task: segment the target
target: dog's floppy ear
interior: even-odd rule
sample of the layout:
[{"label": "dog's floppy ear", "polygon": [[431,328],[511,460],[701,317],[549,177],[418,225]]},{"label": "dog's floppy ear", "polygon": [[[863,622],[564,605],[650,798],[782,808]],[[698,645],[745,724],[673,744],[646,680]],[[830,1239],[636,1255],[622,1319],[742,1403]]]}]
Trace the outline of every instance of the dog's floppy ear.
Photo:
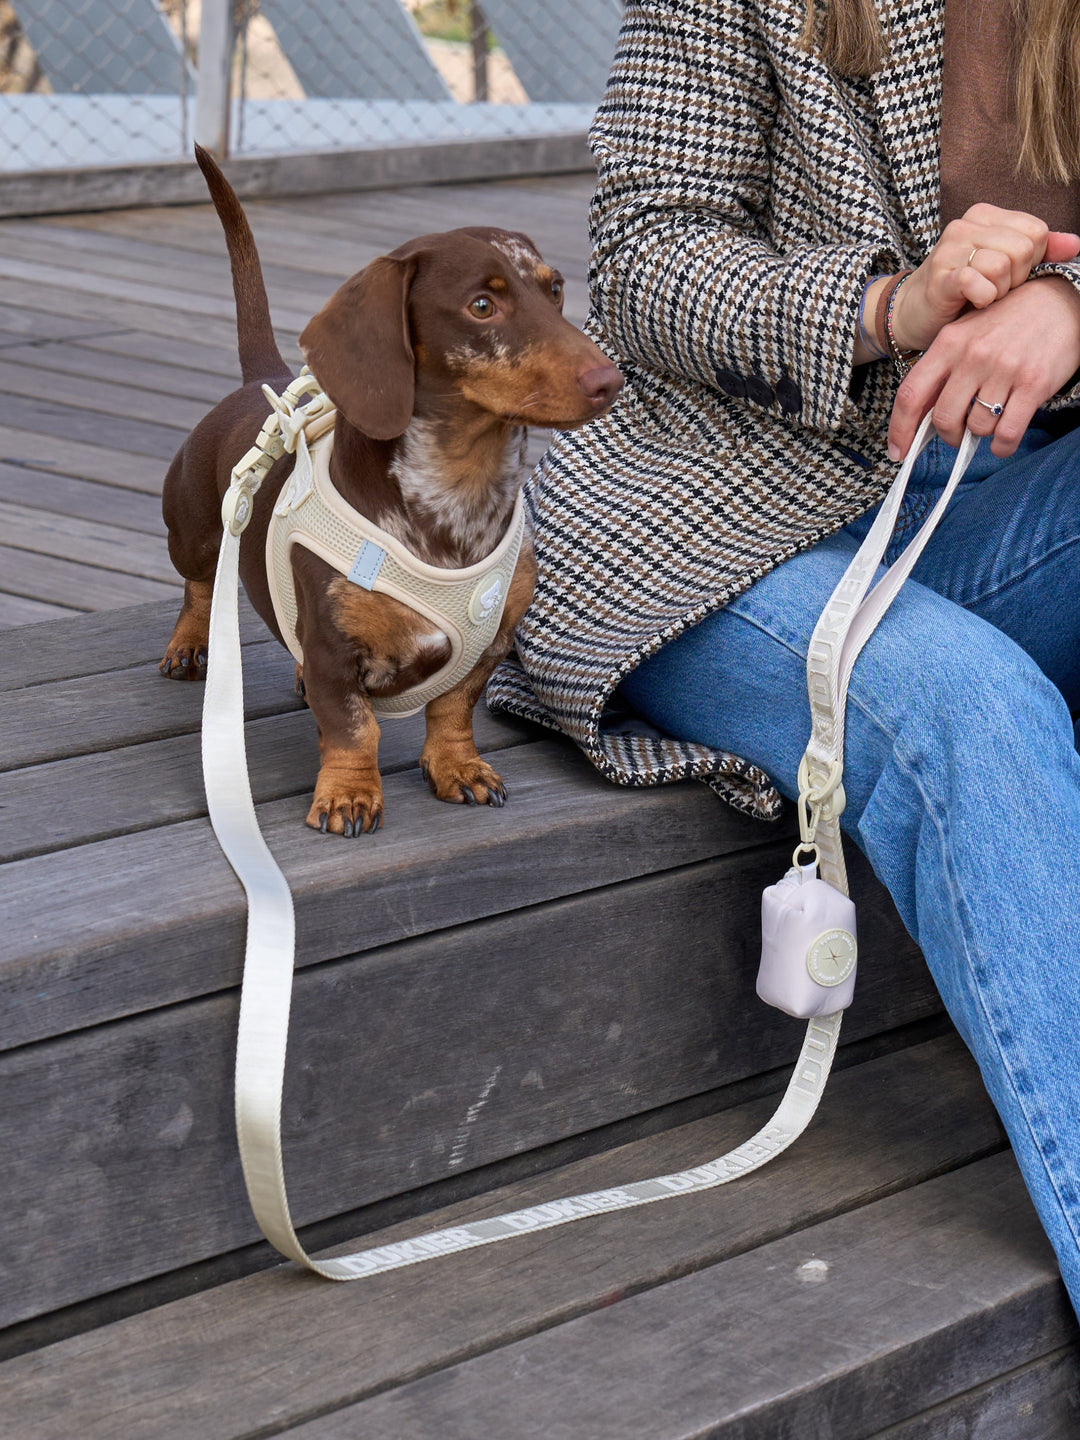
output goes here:
[{"label": "dog's floppy ear", "polygon": [[412,415],[415,388],[414,359],[408,324],[408,294],[416,268],[416,257],[401,259],[384,256],[376,259],[344,283],[306,326],[299,339],[301,352],[327,394],[349,422],[371,438],[388,441],[405,433]]}]

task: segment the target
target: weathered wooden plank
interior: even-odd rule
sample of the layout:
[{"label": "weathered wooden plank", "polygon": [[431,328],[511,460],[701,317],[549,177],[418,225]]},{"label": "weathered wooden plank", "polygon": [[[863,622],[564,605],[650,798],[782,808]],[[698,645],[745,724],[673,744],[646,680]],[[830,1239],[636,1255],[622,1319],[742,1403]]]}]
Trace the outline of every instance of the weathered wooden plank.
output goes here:
[{"label": "weathered wooden plank", "polygon": [[[350,227],[365,235],[423,233],[455,228],[468,216],[475,224],[487,224],[525,231],[546,254],[558,254],[574,261],[575,270],[583,274],[588,251],[586,218],[589,201],[574,201],[569,207],[552,205],[546,197],[533,202],[512,189],[464,191],[457,190],[410,195],[379,197],[384,203],[372,203],[369,196],[327,198],[344,203],[321,204],[311,217],[312,228],[325,237],[347,237]],[[264,231],[275,208],[271,202],[255,207],[255,218]],[[286,206],[278,206],[279,224],[296,226],[301,218]]]},{"label": "weathered wooden plank", "polygon": [[74,407],[37,396],[26,396],[0,391],[0,402],[6,421],[18,429],[33,431],[44,437],[59,436],[69,440],[92,444],[106,437],[112,447],[157,459],[157,464],[149,463],[148,467],[159,489],[167,465],[181,445],[190,427],[157,423],[120,416],[104,417],[92,410]]},{"label": "weathered wooden plank", "polygon": [[0,591],[0,627],[15,628],[44,622],[78,613],[68,608],[21,596],[6,594]]},{"label": "weathered wooden plank", "polygon": [[0,462],[0,497],[3,501],[39,512],[94,521],[145,535],[164,537],[166,533],[159,498],[118,486],[91,481],[43,470]]},{"label": "weathered wooden plank", "polygon": [[[619,1440],[633,1434],[655,1440],[760,1440],[764,1436],[829,1436],[831,1440],[863,1440],[868,1421],[889,1424],[1061,1346],[1075,1336],[1075,1324],[1050,1251],[1010,1154],[993,1157],[807,1229],[683,1279],[290,1431],[293,1440],[392,1440],[471,1440],[479,1434],[498,1434],[502,1440],[551,1440],[555,1436]],[[810,1283],[823,1272],[804,1268],[809,1260],[825,1260],[827,1283]]]},{"label": "weathered wooden plank", "polygon": [[[33,766],[0,776],[0,862],[77,846],[117,835],[192,819],[207,814],[202,785],[199,735],[194,733]],[[249,767],[256,802],[311,793],[318,768],[317,732],[313,718],[306,711],[252,721],[245,732]],[[385,726],[379,749],[379,767],[385,775],[416,766],[425,735],[422,715]],[[473,724],[478,746],[488,753],[537,738],[538,730],[495,716],[480,706]]]},{"label": "weathered wooden plank", "polygon": [[165,597],[182,590],[182,582],[168,583],[83,564],[58,557],[0,545],[0,588],[12,594],[23,595],[73,609],[108,609]]},{"label": "weathered wooden plank", "polygon": [[[173,280],[202,285],[220,297],[232,297],[232,285],[222,227],[214,213],[212,226],[201,228],[196,237],[204,243],[178,243],[184,233],[176,218],[178,211],[170,210],[171,225],[149,238],[137,233],[137,216],[133,234],[118,226],[92,228],[55,221],[7,221],[0,228],[7,249],[23,258],[33,259],[44,254],[91,274],[123,275],[129,267],[135,267],[132,274],[153,280],[153,267],[166,267]],[[294,249],[286,263],[276,264],[263,257],[263,278],[273,298],[279,287],[305,292],[324,284],[319,253],[308,248]]]},{"label": "weathered wooden plank", "polygon": [[[191,292],[150,280],[138,281],[100,275],[89,276],[80,271],[53,264],[18,259],[0,251],[0,277],[21,284],[31,284],[53,288],[61,295],[84,293],[100,299],[176,310],[188,315],[226,321],[236,313],[231,297],[208,294],[204,288],[196,287]],[[301,329],[312,312],[305,306],[292,310],[280,303],[275,308],[276,323]]]},{"label": "weathered wooden plank", "polygon": [[397,247],[412,236],[458,228],[465,224],[488,224],[525,231],[549,261],[568,268],[567,272],[576,280],[584,279],[588,249],[583,215],[580,241],[551,222],[545,224],[533,215],[524,216],[511,204],[490,206],[477,216],[465,198],[446,208],[395,204],[380,211],[360,203],[354,210],[338,214],[319,211],[301,216],[289,210],[263,206],[251,216],[261,255],[281,265],[303,245],[316,254],[321,272],[349,274],[375,256]]},{"label": "weathered wooden plank", "polygon": [[166,582],[83,564],[51,554],[36,554],[29,550],[17,550],[9,546],[0,546],[0,587],[13,595],[21,595],[83,611],[106,611],[122,605],[135,605],[142,600],[156,600],[181,591],[183,584],[178,576],[175,582]]},{"label": "weathered wooden plank", "polygon": [[[6,424],[2,432],[0,458],[7,465],[24,465],[32,471],[44,470],[121,486],[159,496],[166,466],[158,460],[89,442],[64,438],[46,431],[22,430]],[[106,434],[99,425],[99,439]]]},{"label": "weathered wooden plank", "polygon": [[[201,722],[202,686],[197,682],[167,680],[158,673],[156,662],[124,665],[129,658],[118,653],[107,670],[75,678],[30,686],[0,695],[0,769],[10,770],[83,754],[112,751],[123,746],[198,731]],[[282,713],[301,707],[293,691],[294,662],[278,641],[268,640],[245,650],[245,708],[249,718]],[[174,616],[163,625],[161,640],[162,652],[171,632]]]},{"label": "weathered wooden plank", "polygon": [[941,1405],[923,1415],[867,1439],[876,1440],[966,1440],[1068,1440],[1077,1433],[1080,1410],[1080,1347],[1072,1344]]},{"label": "weathered wooden plank", "polygon": [[[388,818],[380,832],[350,841],[306,828],[307,797],[283,799],[258,807],[262,831],[291,885],[297,912],[299,966],[372,948],[382,944],[739,850],[774,838],[774,828],[726,810],[706,788],[697,784],[630,790],[610,785],[564,742],[547,740],[502,751],[496,765],[511,795],[505,808],[454,806],[437,802],[416,770],[389,776],[384,784]],[[0,865],[0,930],[9,946],[0,968],[0,1044],[9,1045],[234,986],[239,978],[245,915],[242,892],[205,822],[199,820]]]},{"label": "weathered wooden plank", "polygon": [[101,324],[91,320],[82,320],[21,305],[0,301],[0,329],[20,339],[24,343],[29,339],[40,341],[49,340],[71,339],[101,332]]},{"label": "weathered wooden plank", "polygon": [[5,356],[0,359],[0,390],[7,395],[32,398],[43,397],[51,403],[91,411],[98,432],[110,432],[117,418],[163,424],[186,431],[203,418],[208,407],[205,403],[174,395],[166,401],[156,392],[102,380],[85,375],[75,375],[41,367],[24,359],[18,360]]},{"label": "weathered wooden plank", "polygon": [[[178,607],[175,597],[96,615],[80,616],[77,622],[68,621],[37,627],[33,635],[0,637],[0,692],[153,663],[160,659],[176,619]],[[241,592],[240,601],[241,640],[243,645],[266,642],[272,637]]]},{"label": "weathered wooden plank", "polygon": [[131,576],[163,581],[171,586],[181,582],[169,558],[162,523],[157,534],[145,535],[134,530],[73,516],[68,513],[39,509],[0,500],[0,530],[7,546],[39,555],[58,556],[86,565]]},{"label": "weathered wooden plank", "polygon": [[[220,378],[221,394],[226,393],[241,383],[235,331],[229,344],[216,345],[178,337],[131,330],[126,330],[80,339],[80,345],[99,353],[110,353],[167,365],[171,367],[199,370]],[[276,337],[283,356],[295,369],[299,368],[300,359],[294,336],[288,338],[280,334]]]},{"label": "weathered wooden plank", "polygon": [[[83,289],[158,304],[179,306],[182,296],[191,296],[189,307],[193,312],[226,317],[236,312],[224,238],[220,226],[217,250],[204,255],[167,246],[141,247],[142,255],[118,254],[115,248],[101,251],[92,247],[75,248],[45,243],[5,229],[0,274],[7,267],[24,269],[26,279],[41,280],[42,256],[48,256],[48,269],[64,277],[53,282],[70,288]],[[335,286],[326,277],[304,272],[293,267],[269,265],[263,269],[274,315],[307,317],[320,307]]]},{"label": "weathered wooden plank", "polygon": [[[788,1154],[761,1173],[724,1188],[558,1229],[347,1286],[327,1286],[285,1265],[6,1363],[0,1370],[0,1416],[21,1440],[60,1440],[67,1394],[79,1396],[79,1440],[112,1440],[130,1396],[139,1395],[140,1440],[225,1440],[292,1423],[500,1346],[742,1252],[958,1165],[998,1144],[1000,1131],[972,1063],[954,1037],[843,1070],[834,1076],[816,1124]],[[249,1236],[235,1158],[212,1153],[210,1136],[231,1144],[229,1046],[194,1080],[173,1084],[154,1071],[146,1084],[119,1066],[131,1060],[134,1038],[121,1035],[115,1064],[82,1048],[65,1089],[67,1116],[57,1092],[39,1105],[64,1166],[52,1167],[54,1215],[35,1221],[40,1206],[9,1210],[18,1227],[5,1294],[9,1314],[123,1272],[132,1253],[145,1265],[156,1243],[178,1254],[224,1232]],[[373,1246],[485,1215],[688,1167],[714,1157],[755,1131],[776,1102],[770,1095],[372,1234]],[[329,1134],[345,1134],[346,1088],[329,1087],[287,1150],[296,1194],[311,1205],[336,1161],[315,1117],[326,1118]],[[122,1172],[96,1162],[117,1135],[89,1152],[76,1144],[76,1119],[84,1110],[95,1135],[103,1128],[88,1117],[123,1114],[131,1158]],[[348,1167],[369,1148],[387,1151],[375,1128],[379,1113],[363,1105],[362,1138],[347,1134],[340,1159]],[[391,1118],[392,1128],[434,1138],[427,1100]],[[86,1211],[104,1236],[111,1219],[125,1242],[92,1248],[73,1217]],[[651,1084],[663,1068],[642,1044],[638,1069],[616,1061],[617,1074]],[[11,1166],[21,1195],[43,1164],[40,1144],[26,1174]],[[94,1206],[79,1205],[80,1183],[94,1195]],[[525,1124],[535,1133],[527,1104],[518,1102]],[[558,1087],[573,1106],[584,1096]],[[461,1111],[449,1117],[452,1144]]]},{"label": "weathered wooden plank", "polygon": [[[146,304],[113,296],[101,296],[90,290],[58,289],[46,283],[23,281],[18,288],[22,302],[38,310],[56,315],[99,321],[102,329],[138,330],[170,340],[174,337],[227,350],[235,348],[235,324],[233,320],[206,315],[194,315],[159,304]],[[289,344],[295,339],[295,333],[284,330],[281,335]]]},{"label": "weathered wooden plank", "polygon": [[142,358],[138,359],[102,349],[94,349],[64,341],[19,346],[5,351],[4,359],[11,363],[27,362],[38,369],[70,376],[88,377],[134,389],[178,396],[188,401],[198,400],[207,408],[218,401],[230,388],[219,373],[205,374],[198,370]]}]

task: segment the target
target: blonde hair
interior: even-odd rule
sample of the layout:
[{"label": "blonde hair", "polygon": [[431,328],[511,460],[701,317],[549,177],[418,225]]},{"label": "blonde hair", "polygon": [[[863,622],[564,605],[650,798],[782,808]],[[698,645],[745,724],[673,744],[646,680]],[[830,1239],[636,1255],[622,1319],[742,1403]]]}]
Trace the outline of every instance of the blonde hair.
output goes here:
[{"label": "blonde hair", "polygon": [[[1075,0],[1011,0],[1020,41],[1016,62],[1016,99],[1021,138],[1019,166],[1036,180],[1066,182],[1080,179],[1080,7]],[[881,68],[888,56],[888,39],[881,25],[875,0],[807,0],[802,42],[806,51],[818,53],[829,66],[841,74],[867,76]]]}]

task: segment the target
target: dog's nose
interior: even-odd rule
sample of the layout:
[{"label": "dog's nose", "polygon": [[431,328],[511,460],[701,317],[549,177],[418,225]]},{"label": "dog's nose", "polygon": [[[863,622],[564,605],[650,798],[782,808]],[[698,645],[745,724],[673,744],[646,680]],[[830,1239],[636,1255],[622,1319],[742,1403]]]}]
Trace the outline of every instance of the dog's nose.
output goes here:
[{"label": "dog's nose", "polygon": [[587,398],[598,411],[606,409],[613,403],[623,385],[623,375],[616,366],[609,364],[587,370],[578,376],[579,383]]}]

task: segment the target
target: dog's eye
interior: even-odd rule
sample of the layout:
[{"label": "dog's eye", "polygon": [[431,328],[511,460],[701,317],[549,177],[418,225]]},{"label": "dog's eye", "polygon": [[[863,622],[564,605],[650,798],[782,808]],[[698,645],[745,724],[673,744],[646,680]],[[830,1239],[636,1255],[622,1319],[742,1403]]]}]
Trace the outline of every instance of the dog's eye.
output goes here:
[{"label": "dog's eye", "polygon": [[563,295],[563,283],[558,280],[553,280],[551,286],[551,291],[552,297],[556,302],[560,301]]},{"label": "dog's eye", "polygon": [[495,304],[489,296],[482,295],[473,299],[468,306],[469,311],[476,317],[482,319],[490,318],[495,312]]}]

